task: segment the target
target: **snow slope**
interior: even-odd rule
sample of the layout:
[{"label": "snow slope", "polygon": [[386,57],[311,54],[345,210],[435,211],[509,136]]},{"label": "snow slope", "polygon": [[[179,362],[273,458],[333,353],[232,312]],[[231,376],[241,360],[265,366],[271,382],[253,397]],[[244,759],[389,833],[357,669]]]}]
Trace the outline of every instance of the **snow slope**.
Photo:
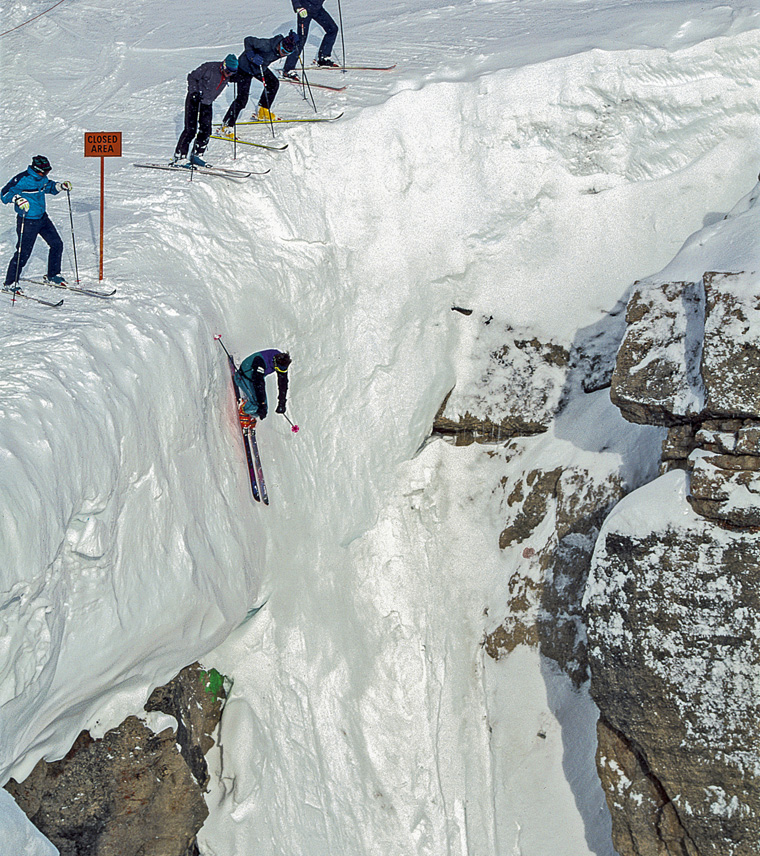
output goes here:
[{"label": "snow slope", "polygon": [[[594,709],[530,650],[496,664],[482,662],[483,609],[500,598],[507,567],[497,543],[501,522],[489,494],[507,466],[483,451],[432,444],[415,458],[441,401],[473,354],[474,328],[449,307],[460,304],[565,344],[609,310],[633,282],[667,265],[686,237],[733,206],[755,181],[758,147],[758,11],[742,3],[640,2],[383,2],[342,4],[348,59],[399,63],[394,73],[351,75],[344,94],[314,93],[320,111],[346,110],[338,124],[285,128],[286,154],[239,151],[239,163],[273,171],[244,185],[134,170],[131,161],[168,159],[180,128],[186,72],[239,47],[244,36],[286,31],[293,22],[286,2],[252,14],[250,4],[231,2],[218,11],[196,4],[167,19],[164,4],[142,0],[124,10],[103,2],[69,0],[35,22],[0,37],[4,123],[0,130],[3,176],[11,177],[39,151],[50,157],[56,179],[70,178],[80,270],[96,277],[97,162],[81,157],[84,131],[123,130],[125,158],[106,163],[106,276],[120,296],[108,305],[71,294],[60,311],[6,302],[0,318],[0,508],[0,747],[3,775],[23,778],[39,757],[61,757],[82,727],[103,731],[140,706],[149,689],[201,655],[237,680],[222,735],[224,761],[203,843],[205,854],[269,853],[610,853],[602,798],[592,770]],[[259,431],[273,506],[254,508],[247,491],[223,356],[212,339],[218,331],[238,357],[271,344],[292,350],[291,412],[302,428],[297,437],[273,414]],[[607,402],[599,399],[593,450],[555,436],[540,455],[571,460],[608,446],[615,464],[643,479],[647,464],[631,463],[633,440]],[[48,8],[30,0],[0,12],[0,33]],[[48,202],[67,246],[65,270],[73,268],[65,199]],[[297,88],[283,86],[275,107],[284,116],[306,111]],[[266,601],[267,607],[211,655],[252,605]],[[232,165],[229,144],[211,141],[209,159]],[[13,216],[4,209],[3,258],[12,254]],[[37,249],[28,272],[44,273],[44,255]]]}]

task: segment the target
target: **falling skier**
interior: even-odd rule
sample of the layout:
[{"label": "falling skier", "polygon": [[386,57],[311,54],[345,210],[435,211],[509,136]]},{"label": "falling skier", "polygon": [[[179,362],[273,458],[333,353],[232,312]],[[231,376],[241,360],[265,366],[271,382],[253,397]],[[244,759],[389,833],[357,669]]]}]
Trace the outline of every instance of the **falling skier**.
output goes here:
[{"label": "falling skier", "polygon": [[47,276],[43,278],[48,283],[58,285],[66,282],[60,274],[63,243],[55,227],[46,212],[45,194],[57,195],[61,190],[72,191],[72,185],[70,181],[54,182],[46,177],[52,169],[49,161],[44,155],[35,155],[27,170],[13,177],[0,192],[0,198],[5,205],[13,202],[17,213],[16,232],[18,237],[16,251],[9,264],[2,289],[16,292],[20,291],[18,284],[20,275],[30,256],[38,235],[49,245]]},{"label": "falling skier", "polygon": [[274,348],[253,353],[242,362],[235,374],[235,380],[244,399],[241,408],[241,414],[251,419],[265,419],[268,411],[265,377],[276,372],[278,384],[278,401],[276,412],[285,415],[288,384],[288,369],[291,363],[291,356]]},{"label": "falling skier", "polygon": [[[203,64],[187,75],[188,90],[185,102],[184,121],[184,129],[178,141],[171,165],[206,167],[210,166],[201,157],[205,151],[211,134],[212,122],[213,102],[222,92],[238,69],[238,58],[233,54],[229,54],[222,63],[212,61]],[[188,161],[188,151],[194,138],[193,148]]]},{"label": "falling skier", "polygon": [[277,117],[270,111],[279,87],[278,77],[268,68],[270,64],[295,51],[297,40],[296,34],[292,29],[287,36],[277,35],[267,40],[249,36],[244,39],[244,52],[238,57],[238,70],[232,79],[237,87],[236,96],[225,114],[222,125],[219,131],[219,136],[230,136],[241,111],[245,108],[248,102],[251,83],[254,77],[265,85],[260,97],[257,118],[262,121],[276,121]]},{"label": "falling skier", "polygon": [[324,0],[291,0],[292,6],[298,17],[298,41],[296,50],[291,53],[286,60],[282,70],[282,77],[298,81],[298,75],[294,70],[302,51],[306,44],[311,21],[313,20],[324,29],[325,33],[319,48],[317,57],[315,61],[316,65],[339,68],[338,64],[331,59],[331,55],[339,30],[337,25],[333,19],[323,8]]}]

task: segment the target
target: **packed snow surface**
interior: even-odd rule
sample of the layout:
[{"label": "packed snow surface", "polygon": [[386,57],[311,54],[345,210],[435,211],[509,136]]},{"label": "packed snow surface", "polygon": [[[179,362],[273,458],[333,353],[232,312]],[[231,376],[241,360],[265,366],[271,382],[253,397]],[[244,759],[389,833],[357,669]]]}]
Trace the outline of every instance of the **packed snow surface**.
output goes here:
[{"label": "packed snow surface", "polygon": [[[277,129],[288,151],[275,154],[212,140],[210,161],[272,172],[241,183],[132,168],[133,161],[168,161],[181,127],[186,74],[199,64],[241,50],[244,36],[286,32],[294,23],[289,3],[192,5],[168,16],[166,3],[65,2],[21,27],[52,4],[28,0],[0,11],[2,183],[43,152],[53,163],[52,178],[72,180],[71,211],[81,277],[97,283],[98,161],[82,157],[85,131],[123,131],[124,158],[105,161],[105,285],[119,289],[111,303],[68,293],[58,311],[3,297],[0,327],[0,763],[3,778],[24,778],[39,758],[60,758],[83,727],[99,734],[139,708],[152,688],[198,657],[234,677],[201,847],[204,856],[358,854],[611,854],[609,822],[593,769],[594,710],[586,694],[529,649],[486,663],[481,646],[489,607],[500,608],[510,567],[497,542],[503,523],[491,492],[506,471],[483,447],[424,446],[435,413],[473,355],[474,318],[492,315],[565,346],[623,298],[632,283],[665,267],[688,236],[719,220],[754,184],[758,161],[760,11],[745,3],[501,0],[343,2],[347,62],[397,65],[393,72],[314,72],[310,79],[346,82],[344,93],[313,92],[321,116],[346,111],[338,123]],[[258,430],[272,507],[255,506],[250,497],[225,363],[216,332],[239,359],[263,347],[289,348],[294,358],[289,411],[300,431],[273,413]],[[595,395],[592,409],[571,401],[574,424],[543,439],[540,454],[568,462],[604,451],[640,477],[647,469],[608,402]],[[60,193],[47,207],[66,244],[64,271],[71,279],[74,266],[67,197]],[[274,112],[295,117],[311,111],[297,87],[282,84]],[[4,268],[15,244],[14,216],[5,207],[0,246]],[[30,276],[45,273],[42,244],[26,268]],[[251,607],[267,604],[216,650]],[[313,25],[305,61],[314,55],[321,30]],[[26,832],[24,854],[45,853]],[[19,829],[3,801],[0,823]],[[214,105],[217,122],[230,98]]]}]

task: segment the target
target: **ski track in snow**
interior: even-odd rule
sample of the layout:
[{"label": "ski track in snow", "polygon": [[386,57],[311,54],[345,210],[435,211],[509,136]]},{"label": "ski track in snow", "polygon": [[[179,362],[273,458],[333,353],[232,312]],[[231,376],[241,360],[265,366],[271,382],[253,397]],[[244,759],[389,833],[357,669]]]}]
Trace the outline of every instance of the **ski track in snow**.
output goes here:
[{"label": "ski track in snow", "polygon": [[[180,130],[186,74],[200,63],[239,49],[243,36],[286,31],[293,24],[286,2],[252,23],[249,4],[186,11],[169,25],[156,4],[68,3],[3,39],[3,184],[41,150],[52,160],[55,180],[70,179],[80,272],[89,283],[97,277],[98,161],[81,157],[84,131],[123,130],[125,157],[106,161],[106,283],[119,290],[111,303],[68,293],[59,311],[4,300],[0,318],[0,747],[3,775],[24,778],[39,757],[60,758],[83,727],[100,733],[140,707],[150,688],[204,654],[237,679],[221,736],[224,760],[202,841],[203,854],[504,854],[611,853],[601,791],[593,775],[593,704],[528,650],[495,664],[481,660],[486,606],[499,604],[508,567],[496,541],[503,522],[491,492],[506,466],[478,446],[464,450],[433,444],[414,457],[445,394],[465,395],[475,327],[449,308],[457,304],[566,345],[616,304],[632,283],[666,266],[686,239],[743,195],[757,173],[759,13],[740,3],[456,2],[388,0],[345,10],[348,60],[399,63],[394,73],[353,73],[345,93],[314,92],[320,112],[347,111],[338,124],[277,129],[288,151],[274,155],[211,141],[211,162],[273,171],[242,184],[133,169],[132,161],[168,161]],[[288,347],[294,355],[290,407],[299,435],[273,413],[258,432],[273,507],[252,507],[235,424],[226,365],[212,334],[219,332],[239,359],[262,346]],[[614,421],[613,457],[641,478],[651,462],[640,461],[607,402],[582,439],[541,441],[541,461],[574,459]],[[65,241],[64,272],[73,270],[66,197],[48,197],[48,211]],[[36,0],[0,11],[0,32],[43,10]],[[307,109],[296,87],[282,87],[275,108],[285,117]],[[0,226],[1,264],[7,264],[16,235],[9,207]],[[211,655],[250,606],[267,598],[267,607]],[[38,245],[26,273],[44,273],[44,255]],[[321,31],[313,26],[306,57],[311,59]]]}]

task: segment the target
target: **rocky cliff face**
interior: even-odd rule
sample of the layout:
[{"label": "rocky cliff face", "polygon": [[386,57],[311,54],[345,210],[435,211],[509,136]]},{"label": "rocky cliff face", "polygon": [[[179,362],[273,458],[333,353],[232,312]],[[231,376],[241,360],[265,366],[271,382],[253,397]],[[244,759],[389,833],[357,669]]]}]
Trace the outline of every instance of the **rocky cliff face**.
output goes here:
[{"label": "rocky cliff face", "polygon": [[494,489],[500,499],[503,527],[498,541],[509,569],[503,601],[489,611],[492,627],[482,641],[487,655],[499,660],[521,644],[533,645],[554,661],[580,686],[588,679],[586,639],[581,602],[590,567],[591,556],[602,521],[630,487],[621,473],[619,453],[600,457],[556,436],[568,407],[592,411],[597,401],[610,410],[606,397],[617,349],[624,331],[622,311],[614,311],[569,347],[542,341],[491,316],[469,319],[476,327],[472,370],[464,370],[455,390],[444,401],[433,425],[436,432],[454,437],[456,444],[477,442],[493,446],[492,456],[504,458],[504,478]]},{"label": "rocky cliff face", "polygon": [[224,688],[213,686],[208,676],[197,663],[184,669],[172,682],[154,691],[144,707],[149,712],[160,712],[176,719],[176,727],[167,727],[157,733],[134,715],[99,739],[93,739],[88,732],[82,732],[65,758],[50,764],[41,760],[23,783],[12,780],[5,786],[36,827],[56,846],[62,856],[197,856],[196,835],[208,814],[202,794],[209,780],[204,755],[213,744],[211,736],[219,721],[224,699]]},{"label": "rocky cliff face", "polygon": [[707,272],[699,280],[640,285],[631,298],[627,314],[628,327],[612,379],[611,397],[629,421],[668,427],[659,479],[624,499],[605,522],[597,543],[586,595],[592,694],[601,711],[597,763],[613,819],[613,841],[620,856],[748,856],[760,852],[760,752],[757,677],[760,672],[760,378],[760,276],[755,270]]}]

